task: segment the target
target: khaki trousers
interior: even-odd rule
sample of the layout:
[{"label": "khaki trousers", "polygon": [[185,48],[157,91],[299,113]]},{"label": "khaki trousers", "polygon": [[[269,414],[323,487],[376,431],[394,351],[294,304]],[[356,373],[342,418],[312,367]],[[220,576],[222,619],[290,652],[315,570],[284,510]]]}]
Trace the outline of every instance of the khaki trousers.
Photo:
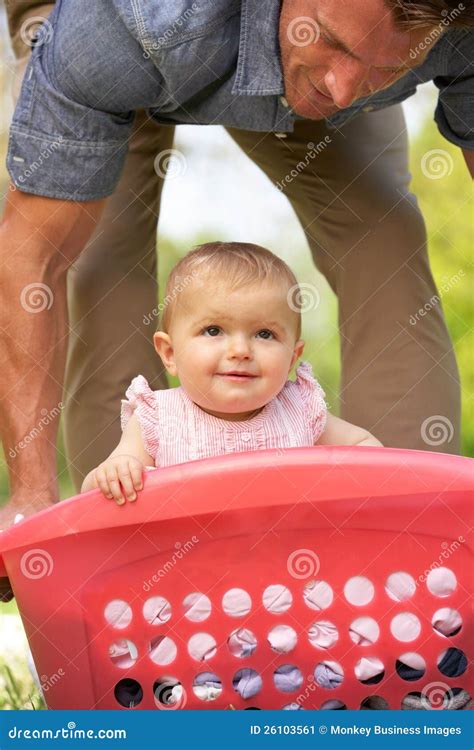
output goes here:
[{"label": "khaki trousers", "polygon": [[[300,121],[287,137],[230,129],[229,134],[275,184],[281,183],[304,229],[315,265],[325,276],[338,299],[342,368],[340,392],[341,417],[370,430],[387,446],[458,453],[459,449],[460,392],[456,360],[439,304],[412,326],[409,319],[437,292],[428,262],[424,221],[409,188],[407,135],[401,105],[375,113],[363,113],[339,131],[328,131],[324,122]],[[157,305],[156,230],[163,182],[154,171],[155,155],[172,146],[173,128],[159,126],[138,114],[123,176],[89,245],[69,273],[70,344],[65,383],[65,441],[71,476],[77,489],[86,473],[109,455],[120,439],[120,401],[133,376],[141,372],[155,389],[168,387],[165,373],[152,345],[150,328],[141,319]],[[439,416],[451,423],[450,438],[443,443],[427,438],[426,421]],[[327,135],[331,141],[308,160],[308,143],[321,144]],[[305,163],[293,180],[286,179],[301,161]]]}]

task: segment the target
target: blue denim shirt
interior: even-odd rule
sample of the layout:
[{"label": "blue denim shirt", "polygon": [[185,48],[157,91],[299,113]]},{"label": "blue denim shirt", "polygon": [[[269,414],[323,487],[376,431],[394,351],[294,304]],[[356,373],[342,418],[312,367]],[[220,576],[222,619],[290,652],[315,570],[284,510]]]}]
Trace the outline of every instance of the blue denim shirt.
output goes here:
[{"label": "blue denim shirt", "polygon": [[[158,123],[218,124],[256,131],[291,132],[297,118],[286,104],[278,41],[280,0],[59,0],[49,19],[41,29],[25,77],[11,128],[7,165],[15,186],[25,192],[64,199],[89,200],[111,195],[119,178],[136,109],[147,109]],[[412,96],[418,84],[432,79],[440,90],[435,118],[442,135],[463,148],[474,149],[474,30],[446,30],[445,34],[432,48],[424,63],[391,86],[338,112],[328,120],[329,127],[340,128],[359,112],[386,107]]]}]

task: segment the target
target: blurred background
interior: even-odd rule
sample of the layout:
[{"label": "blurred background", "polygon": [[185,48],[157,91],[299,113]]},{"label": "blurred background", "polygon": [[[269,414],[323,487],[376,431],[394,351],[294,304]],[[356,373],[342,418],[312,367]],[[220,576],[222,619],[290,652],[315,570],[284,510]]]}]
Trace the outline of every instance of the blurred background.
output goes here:
[{"label": "blurred background", "polygon": [[[319,307],[305,314],[303,336],[306,341],[305,357],[311,361],[326,392],[329,405],[336,414],[339,373],[339,348],[335,299],[325,280],[314,268],[303,232],[287,200],[237,147],[223,129],[217,126],[206,127],[180,126],[174,146],[185,156],[184,164],[170,162],[164,193],[158,236],[160,289],[163,289],[169,271],[179,257],[195,245],[208,240],[243,240],[256,242],[273,250],[289,263],[299,279],[315,285],[321,297]],[[473,237],[471,182],[460,151],[441,138],[432,119],[436,94],[434,85],[421,86],[418,93],[404,104],[411,140],[411,167],[414,191],[418,197],[429,229],[431,261],[439,287],[461,271],[465,271],[443,296],[442,302],[457,355],[463,385],[463,453],[474,455],[474,425],[470,415],[473,389],[472,302],[472,279],[471,272]],[[0,1],[0,202],[4,199],[8,181],[4,161],[11,115],[14,60],[7,33],[4,3]],[[451,159],[449,173],[438,179],[427,177],[421,167],[423,155],[431,149],[442,149]],[[62,438],[58,442],[58,468],[63,498],[73,494],[66,467]],[[4,461],[0,462],[0,505],[7,495],[8,487]]]}]

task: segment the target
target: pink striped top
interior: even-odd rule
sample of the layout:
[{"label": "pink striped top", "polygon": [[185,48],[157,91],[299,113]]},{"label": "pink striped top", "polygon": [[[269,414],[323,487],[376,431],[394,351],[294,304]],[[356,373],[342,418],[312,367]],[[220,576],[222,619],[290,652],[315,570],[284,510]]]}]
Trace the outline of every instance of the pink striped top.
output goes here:
[{"label": "pink striped top", "polygon": [[227,421],[209,414],[193,402],[182,387],[153,391],[142,375],[135,377],[126,392],[126,400],[122,400],[121,417],[122,431],[132,414],[136,413],[140,424],[145,449],[154,459],[157,468],[228,453],[276,448],[313,446],[323,432],[327,415],[324,392],[313,376],[311,364],[303,361],[296,370],[296,381],[288,380],[280,393],[265,406],[259,414],[246,421]]}]

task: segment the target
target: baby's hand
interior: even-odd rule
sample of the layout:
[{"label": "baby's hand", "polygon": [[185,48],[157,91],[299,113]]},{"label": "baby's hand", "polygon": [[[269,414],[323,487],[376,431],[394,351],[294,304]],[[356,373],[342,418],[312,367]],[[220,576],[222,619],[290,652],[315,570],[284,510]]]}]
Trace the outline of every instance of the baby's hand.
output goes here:
[{"label": "baby's hand", "polygon": [[140,460],[130,455],[120,455],[109,457],[95,469],[95,479],[99,488],[107,499],[114,499],[118,505],[123,505],[126,501],[125,497],[131,502],[135,501],[137,496],[135,493],[143,488],[142,476],[144,467]]}]

